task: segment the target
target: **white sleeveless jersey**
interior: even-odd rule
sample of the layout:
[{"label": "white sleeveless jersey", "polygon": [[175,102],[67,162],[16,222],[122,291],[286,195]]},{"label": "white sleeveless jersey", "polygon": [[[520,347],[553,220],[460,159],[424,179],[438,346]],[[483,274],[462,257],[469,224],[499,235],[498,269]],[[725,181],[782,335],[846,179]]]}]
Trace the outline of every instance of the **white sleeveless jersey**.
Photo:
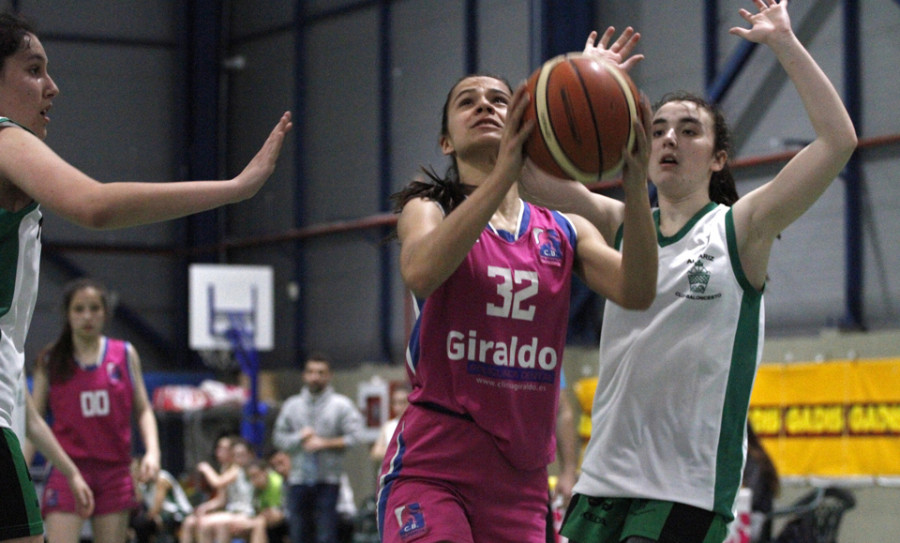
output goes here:
[{"label": "white sleeveless jersey", "polygon": [[761,355],[764,330],[764,297],[745,278],[738,257],[730,207],[710,203],[674,236],[664,238],[658,231],[658,210],[655,214],[659,248],[658,294],[648,311],[626,310],[608,301],[605,308],[600,348],[599,379],[592,412],[592,433],[575,492],[590,496],[648,498],[683,503],[719,513],[730,519],[740,483],[745,453],[745,427],[751,389]]},{"label": "white sleeveless jersey", "polygon": [[14,214],[0,208],[0,427],[11,427],[14,407],[20,392],[24,362],[24,344],[32,316],[37,293],[40,250],[41,213],[38,204],[34,202]]}]

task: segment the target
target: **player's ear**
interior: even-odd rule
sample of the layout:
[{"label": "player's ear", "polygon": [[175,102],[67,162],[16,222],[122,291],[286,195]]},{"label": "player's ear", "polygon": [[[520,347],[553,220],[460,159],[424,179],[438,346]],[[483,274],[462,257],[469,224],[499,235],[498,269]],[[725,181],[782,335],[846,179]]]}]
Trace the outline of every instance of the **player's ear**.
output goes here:
[{"label": "player's ear", "polygon": [[453,154],[455,151],[452,141],[447,135],[443,135],[439,137],[439,142],[442,152],[445,156]]}]

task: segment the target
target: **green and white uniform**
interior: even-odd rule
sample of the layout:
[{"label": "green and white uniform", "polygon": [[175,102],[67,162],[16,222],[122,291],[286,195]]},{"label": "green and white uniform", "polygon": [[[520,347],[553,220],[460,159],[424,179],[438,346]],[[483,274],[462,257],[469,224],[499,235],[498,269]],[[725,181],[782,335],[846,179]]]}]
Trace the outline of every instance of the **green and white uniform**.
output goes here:
[{"label": "green and white uniform", "polygon": [[[14,407],[21,383],[21,376],[24,365],[24,345],[37,294],[40,251],[41,212],[37,203],[33,202],[16,212],[10,212],[0,208],[0,427],[12,427]],[[0,117],[0,129],[15,125],[6,118]]]},{"label": "green and white uniform", "polygon": [[[32,316],[37,293],[41,240],[41,214],[37,202],[32,202],[14,213],[0,208],[0,435],[0,488],[4,489],[0,501],[0,540],[41,534],[43,530],[38,502],[21,451],[21,439],[16,438],[11,428],[23,433],[24,413],[24,344]],[[0,116],[0,129],[18,125]]]},{"label": "green and white uniform", "polygon": [[[659,214],[655,212],[659,250],[658,292],[652,307],[645,311],[632,311],[608,302],[605,308],[600,349],[599,380],[592,411],[592,434],[585,453],[581,476],[574,489],[576,493],[596,497],[646,498],[686,504],[719,514],[730,521],[740,483],[744,459],[746,417],[755,374],[761,356],[764,330],[763,293],[752,286],[743,273],[736,246],[731,208],[711,203],[697,213],[675,236],[665,237],[658,232]],[[621,246],[621,230],[616,245]]]}]

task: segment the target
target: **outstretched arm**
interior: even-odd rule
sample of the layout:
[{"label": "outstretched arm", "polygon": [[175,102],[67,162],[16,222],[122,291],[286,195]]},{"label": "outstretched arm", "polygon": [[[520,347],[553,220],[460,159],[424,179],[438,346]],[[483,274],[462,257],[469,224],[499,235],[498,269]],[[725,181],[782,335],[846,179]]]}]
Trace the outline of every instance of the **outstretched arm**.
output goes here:
[{"label": "outstretched arm", "polygon": [[740,14],[752,26],[748,29],[737,27],[730,29],[731,33],[747,40],[767,45],[773,52],[797,90],[816,135],[815,140],[801,150],[771,181],[741,198],[733,207],[741,259],[749,279],[758,287],[764,282],[771,244],[780,232],[803,214],[823,193],[848,161],[857,144],[855,128],[837,92],[827,77],[792,31],[787,10],[789,1],[754,0],[759,12],[754,13],[741,9]]},{"label": "outstretched arm", "polygon": [[35,136],[27,131],[10,127],[0,130],[0,178],[7,180],[32,199],[70,221],[89,228],[109,229],[140,225],[177,218],[247,199],[255,194],[273,172],[286,135],[292,127],[290,112],[285,112],[261,148],[240,174],[233,179],[220,181],[193,181],[158,183],[142,183],[130,182],[100,183],[66,162]]}]

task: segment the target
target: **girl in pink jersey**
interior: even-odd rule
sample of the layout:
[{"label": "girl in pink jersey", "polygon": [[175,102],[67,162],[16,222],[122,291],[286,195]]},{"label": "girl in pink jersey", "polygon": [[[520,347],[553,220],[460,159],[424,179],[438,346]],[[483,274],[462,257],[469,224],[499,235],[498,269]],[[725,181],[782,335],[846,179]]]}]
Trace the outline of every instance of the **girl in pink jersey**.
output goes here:
[{"label": "girl in pink jersey", "polygon": [[[77,465],[94,493],[96,506],[91,517],[94,540],[100,543],[119,543],[125,540],[131,510],[137,506],[133,478],[130,473],[131,451],[131,418],[135,415],[146,453],[141,457],[138,475],[139,481],[148,481],[156,477],[160,466],[160,453],[156,420],[144,386],[138,353],[130,343],[102,335],[109,311],[108,296],[104,287],[89,278],[71,282],[64,294],[65,324],[59,338],[39,355],[34,374],[33,396],[39,412],[44,414],[49,406],[53,418],[52,429],[63,448]],[[42,501],[47,536],[51,541],[77,543],[84,519],[77,512],[74,498],[63,476],[53,469],[45,488]]]},{"label": "girl in pink jersey", "polygon": [[[646,183],[647,153],[645,127],[637,125],[638,142],[625,164],[626,222],[633,243],[617,254],[587,220],[523,202],[517,190],[524,163],[523,146],[534,126],[521,120],[529,98],[523,86],[513,92],[505,80],[476,74],[462,79],[450,89],[443,111],[440,147],[452,162],[445,179],[428,170],[429,181],[413,183],[394,197],[400,214],[397,232],[401,244],[400,263],[402,278],[415,297],[420,314],[410,339],[407,368],[412,387],[408,406],[389,444],[381,473],[378,504],[379,526],[383,542],[544,542],[548,491],[547,465],[553,460],[555,423],[572,272],[578,273],[594,291],[634,309],[646,308],[655,297],[656,251]],[[626,59],[638,38],[630,28],[615,43],[609,58],[627,69],[635,61]],[[604,34],[604,47],[613,33]]]}]

